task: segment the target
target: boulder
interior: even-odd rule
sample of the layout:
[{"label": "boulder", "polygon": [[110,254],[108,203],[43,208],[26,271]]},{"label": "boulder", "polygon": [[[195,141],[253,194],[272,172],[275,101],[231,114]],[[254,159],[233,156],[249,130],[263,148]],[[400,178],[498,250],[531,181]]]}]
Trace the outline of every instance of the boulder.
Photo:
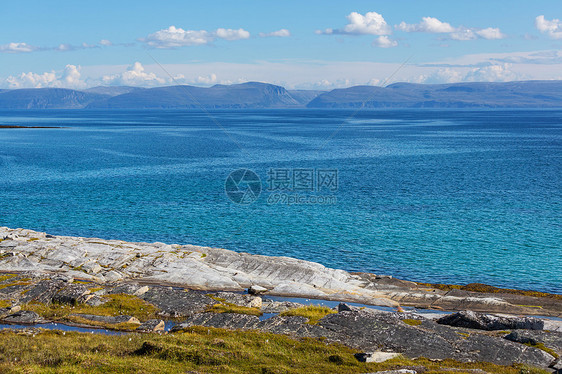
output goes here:
[{"label": "boulder", "polygon": [[32,311],[19,310],[18,312],[11,314],[4,318],[3,317],[3,322],[17,324],[31,324],[42,323],[46,321],[36,313]]},{"label": "boulder", "polygon": [[379,363],[387,361],[401,356],[401,354],[392,352],[372,352],[370,353],[359,353],[355,354],[355,358],[360,362],[373,363]]},{"label": "boulder", "polygon": [[162,320],[157,319],[153,319],[145,322],[140,325],[136,330],[136,331],[141,332],[155,332],[164,331],[165,329],[165,322]]},{"label": "boulder", "polygon": [[498,316],[470,311],[461,311],[441,318],[436,321],[437,323],[445,325],[490,331],[495,330],[527,329],[532,330],[542,330],[544,327],[544,321],[535,318],[525,317],[521,318],[515,317]]},{"label": "boulder", "polygon": [[257,285],[253,285],[248,289],[248,293],[252,295],[257,295],[262,294],[268,291],[268,289],[264,287]]},{"label": "boulder", "polygon": [[52,302],[62,304],[77,305],[79,301],[84,301],[83,297],[90,293],[89,289],[83,284],[71,284],[66,287],[58,290],[52,298]]}]

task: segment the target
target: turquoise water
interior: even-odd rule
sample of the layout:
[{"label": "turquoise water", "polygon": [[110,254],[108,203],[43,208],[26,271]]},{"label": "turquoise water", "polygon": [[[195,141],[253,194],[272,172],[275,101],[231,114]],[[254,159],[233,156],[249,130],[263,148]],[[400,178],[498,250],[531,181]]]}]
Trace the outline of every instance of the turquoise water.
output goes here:
[{"label": "turquoise water", "polygon": [[[63,126],[59,129],[0,129],[0,226],[23,227],[56,234],[205,245],[253,253],[296,257],[347,270],[388,274],[410,280],[455,283],[481,282],[501,286],[562,293],[562,111],[452,111],[410,110],[353,112],[336,110],[272,110],[264,111],[217,111],[210,118],[206,113],[181,111],[0,111],[0,125]],[[282,204],[276,191],[268,191],[268,172],[271,168],[279,170],[338,170],[337,189],[318,192],[298,191],[309,203]],[[233,169],[250,168],[261,178],[263,187],[257,201],[245,205],[233,203],[225,193],[225,180]],[[311,203],[311,197],[329,194],[327,203]]]}]

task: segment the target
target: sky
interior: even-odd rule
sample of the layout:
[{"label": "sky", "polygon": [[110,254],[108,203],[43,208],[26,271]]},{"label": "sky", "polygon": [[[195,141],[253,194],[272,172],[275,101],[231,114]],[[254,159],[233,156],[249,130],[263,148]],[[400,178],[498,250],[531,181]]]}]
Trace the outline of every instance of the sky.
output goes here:
[{"label": "sky", "polygon": [[83,89],[100,85],[109,86],[127,85],[148,87],[179,84],[204,86],[259,81],[281,85],[291,89],[330,89],[361,85],[385,85],[401,81],[420,83],[446,83],[480,81],[544,80],[562,79],[562,4],[559,0],[513,0],[509,2],[470,0],[443,1],[439,0],[347,1],[322,0],[278,1],[263,0],[167,1],[74,1],[59,0],[55,2],[20,0],[3,3],[0,27],[0,89],[47,87]]}]

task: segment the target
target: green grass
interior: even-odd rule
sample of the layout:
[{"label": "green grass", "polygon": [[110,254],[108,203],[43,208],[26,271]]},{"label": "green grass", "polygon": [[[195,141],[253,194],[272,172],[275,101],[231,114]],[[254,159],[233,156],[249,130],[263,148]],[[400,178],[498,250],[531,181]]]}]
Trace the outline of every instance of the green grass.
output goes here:
[{"label": "green grass", "polygon": [[159,311],[157,307],[133,295],[121,294],[109,294],[102,297],[108,301],[104,304],[99,306],[91,306],[84,304],[80,304],[75,306],[55,303],[47,305],[47,304],[32,302],[21,306],[23,310],[29,310],[34,311],[43,317],[50,320],[59,321],[68,319],[69,314],[91,314],[103,316],[109,316],[128,315],[136,317],[141,321],[145,321],[156,317],[157,312]]},{"label": "green grass", "polygon": [[191,371],[202,373],[265,373],[304,374],[317,373],[362,373],[403,368],[410,366],[423,366],[427,368],[426,374],[451,373],[443,368],[480,369],[492,374],[543,374],[547,372],[520,366],[506,367],[483,363],[461,363],[450,360],[432,361],[423,358],[414,360],[398,358],[382,363],[360,363],[352,355],[358,351],[338,344],[329,344],[313,339],[293,339],[286,336],[254,331],[232,331],[202,327],[192,327],[181,332],[167,335],[128,334],[119,336],[113,336],[44,330],[36,334],[31,335],[0,331],[0,373],[85,373],[89,374],[104,373],[183,373]]},{"label": "green grass", "polygon": [[418,326],[422,324],[422,322],[421,320],[411,319],[406,319],[402,320],[402,322],[408,325],[413,326]]},{"label": "green grass", "polygon": [[304,317],[308,319],[308,324],[317,324],[319,321],[321,319],[327,315],[336,313],[336,311],[328,307],[322,306],[308,305],[310,306],[301,307],[293,309],[288,310],[279,314],[282,316],[300,316]]},{"label": "green grass", "polygon": [[207,312],[216,313],[234,313],[251,315],[260,316],[263,314],[259,309],[255,308],[246,307],[228,303],[219,303],[211,306],[206,309]]}]

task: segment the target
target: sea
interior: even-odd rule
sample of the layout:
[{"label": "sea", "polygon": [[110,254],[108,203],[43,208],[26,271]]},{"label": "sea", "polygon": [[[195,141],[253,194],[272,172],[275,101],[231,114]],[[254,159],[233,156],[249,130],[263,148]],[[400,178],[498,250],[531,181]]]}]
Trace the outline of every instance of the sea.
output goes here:
[{"label": "sea", "polygon": [[38,126],[59,128],[0,128],[0,226],[28,228],[56,235],[95,237],[140,242],[158,242],[201,245],[270,256],[287,256],[321,263],[325,266],[422,282],[464,284],[477,282],[502,287],[562,293],[562,110],[358,110],[270,109],[266,110],[180,110],[126,111],[40,110],[0,111],[0,126]]}]

